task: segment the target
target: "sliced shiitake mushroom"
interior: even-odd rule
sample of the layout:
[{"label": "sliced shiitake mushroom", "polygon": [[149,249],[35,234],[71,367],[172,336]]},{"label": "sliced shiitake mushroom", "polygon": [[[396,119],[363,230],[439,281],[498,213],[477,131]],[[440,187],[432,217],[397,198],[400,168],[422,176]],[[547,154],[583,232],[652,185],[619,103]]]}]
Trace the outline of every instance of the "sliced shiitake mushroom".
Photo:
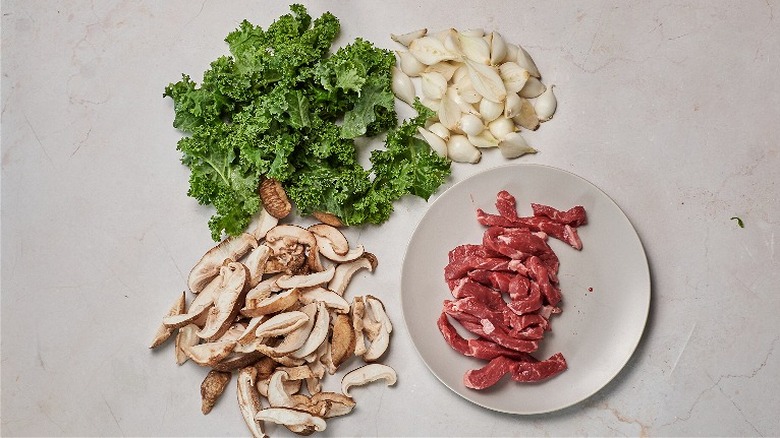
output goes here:
[{"label": "sliced shiitake mushroom", "polygon": [[236,261],[258,245],[257,239],[251,234],[247,233],[243,233],[237,236],[227,238],[212,248],[197,262],[188,275],[188,286],[193,293],[199,293],[215,277],[219,274],[220,268],[226,260]]},{"label": "sliced shiitake mushroom", "polygon": [[175,339],[175,354],[176,362],[179,366],[186,362],[189,358],[188,350],[200,342],[200,338],[197,336],[198,326],[194,324],[188,324],[178,329],[177,335]]},{"label": "sliced shiitake mushroom", "polygon": [[198,344],[187,348],[185,350],[191,360],[202,366],[213,367],[230,354],[234,349],[237,343],[236,341],[226,341],[222,342],[211,342]]},{"label": "sliced shiitake mushroom", "polygon": [[289,308],[298,302],[300,291],[297,289],[291,289],[270,296],[258,302],[252,307],[245,307],[240,311],[242,315],[251,317],[269,314],[277,313]]},{"label": "sliced shiitake mushroom", "polygon": [[265,245],[260,245],[254,249],[240,261],[246,266],[249,275],[248,288],[254,288],[259,284],[263,276],[266,264],[272,253],[271,248]]},{"label": "sliced shiitake mushroom", "polygon": [[350,396],[349,389],[354,386],[362,386],[375,381],[384,380],[388,386],[394,385],[398,379],[394,369],[386,365],[377,363],[371,363],[355,369],[344,375],[342,379],[342,391],[345,395]]},{"label": "sliced shiitake mushroom", "polygon": [[317,305],[316,322],[304,344],[298,349],[292,352],[291,356],[295,358],[303,358],[315,352],[317,349],[327,337],[329,331],[330,319],[329,313],[324,303],[318,301]]},{"label": "sliced shiitake mushroom", "polygon": [[292,211],[292,205],[282,185],[278,180],[271,178],[264,178],[261,182],[258,191],[264,208],[272,216],[278,219],[283,219]]},{"label": "sliced shiitake mushroom", "polygon": [[300,290],[301,291],[299,300],[304,304],[308,304],[314,302],[323,302],[330,309],[338,313],[348,313],[350,309],[350,304],[342,296],[331,290],[321,287],[313,287]]},{"label": "sliced shiitake mushroom", "polygon": [[328,284],[328,289],[333,291],[339,295],[343,295],[350,281],[356,272],[362,269],[366,269],[372,273],[376,266],[376,257],[369,253],[364,253],[356,259],[338,265],[335,269],[334,275]]},{"label": "sliced shiitake mushroom", "polygon": [[308,319],[305,323],[287,334],[282,342],[274,348],[274,351],[280,355],[290,354],[303,346],[311,334],[315,324],[316,319],[317,307],[316,303],[310,303],[299,310],[307,315]]},{"label": "sliced shiitake mushroom", "polygon": [[210,370],[204,379],[201,384],[202,413],[205,415],[210,412],[218,399],[224,391],[228,384],[232,376],[232,372],[226,372],[214,370]]},{"label": "sliced shiitake mushroom", "polygon": [[333,325],[330,346],[330,350],[331,360],[335,368],[337,368],[354,354],[355,350],[355,333],[353,329],[351,318],[345,314],[340,314],[335,317]]},{"label": "sliced shiitake mushroom", "polygon": [[260,324],[255,331],[256,337],[260,339],[284,335],[291,332],[306,323],[310,319],[303,311],[292,311],[277,314]]},{"label": "sliced shiitake mushroom", "polygon": [[215,299],[205,326],[198,332],[198,336],[204,339],[212,339],[217,338],[229,329],[239,312],[244,302],[244,297],[247,291],[247,284],[249,280],[249,275],[248,271],[244,265],[238,262],[232,262],[221,269],[230,271],[225,276],[225,280]]},{"label": "sliced shiitake mushroom", "polygon": [[312,287],[321,285],[329,282],[334,276],[337,269],[334,265],[322,271],[307,274],[291,275],[287,275],[283,276],[277,280],[276,284],[283,289]]},{"label": "sliced shiitake mushroom", "polygon": [[316,405],[325,401],[326,405],[325,413],[321,415],[325,418],[330,418],[338,416],[342,416],[350,413],[356,404],[352,398],[344,394],[333,392],[319,392],[311,396],[311,402]]},{"label": "sliced shiitake mushroom", "polygon": [[261,207],[259,212],[253,216],[249,226],[248,227],[249,233],[253,235],[258,242],[263,240],[267,232],[278,224],[279,219],[270,214],[265,207]]},{"label": "sliced shiitake mushroom", "polygon": [[327,242],[327,246],[332,249],[333,252],[339,255],[346,255],[350,248],[348,241],[342,232],[333,226],[323,223],[319,224],[315,224],[308,227],[307,230],[314,234],[317,237],[321,238],[317,243]]},{"label": "sliced shiitake mushroom", "polygon": [[307,412],[290,408],[279,407],[279,408],[270,407],[261,410],[255,417],[258,421],[267,421],[286,426],[296,433],[303,435],[309,435],[315,431],[319,432],[326,429],[326,423],[324,419],[313,415]]},{"label": "sliced shiitake mushroom", "polygon": [[[149,347],[150,349],[154,349],[164,343],[173,333],[175,329],[169,327],[162,323],[158,328],[152,341]],[[185,312],[186,304],[186,292],[183,291],[169,309],[165,316],[173,316],[182,314]]]},{"label": "sliced shiitake mushroom", "polygon": [[259,393],[256,386],[257,370],[254,366],[249,366],[240,369],[237,378],[237,395],[239,407],[243,418],[254,438],[265,438],[266,436],[262,419],[257,417],[258,413],[262,410],[262,404]]}]

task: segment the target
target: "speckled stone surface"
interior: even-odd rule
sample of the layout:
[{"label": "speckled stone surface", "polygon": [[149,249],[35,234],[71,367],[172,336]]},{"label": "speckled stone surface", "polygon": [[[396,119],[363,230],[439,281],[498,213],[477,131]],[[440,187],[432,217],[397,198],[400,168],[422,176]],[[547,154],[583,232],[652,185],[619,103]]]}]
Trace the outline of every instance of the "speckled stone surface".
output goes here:
[{"label": "speckled stone surface", "polygon": [[[780,262],[775,245],[780,209],[780,80],[780,3],[773,1],[579,1],[570,3],[493,1],[349,1],[305,2],[313,16],[330,9],[342,22],[341,44],[360,36],[395,50],[389,35],[423,27],[496,30],[532,53],[547,83],[555,84],[560,107],[554,119],[526,137],[540,152],[517,161],[555,166],[586,178],[610,195],[630,218],[644,245],[651,268],[652,302],[645,334],[628,366],[600,392],[576,406],[548,414],[527,417],[502,414],[479,408],[446,389],[423,365],[404,326],[399,300],[401,267],[407,243],[428,204],[411,197],[398,203],[392,219],[382,226],[346,230],[347,236],[375,253],[381,262],[375,274],[358,277],[356,288],[382,296],[396,327],[386,362],[399,372],[396,386],[373,385],[356,391],[357,407],[350,416],[331,420],[323,436],[780,436],[780,317]],[[159,320],[186,283],[187,272],[212,243],[205,223],[212,212],[186,196],[188,173],[174,147],[181,134],[172,127],[172,102],[161,97],[164,86],[187,73],[198,79],[211,60],[228,52],[222,38],[244,18],[264,26],[288,9],[286,3],[255,1],[216,2],[2,1],[2,274],[1,303],[2,436],[246,436],[248,432],[236,405],[233,384],[207,417],[200,413],[199,385],[207,371],[190,363],[176,366],[170,343],[153,352],[147,348]],[[454,165],[449,185],[506,161],[489,151],[478,165]],[[293,436],[281,427],[268,426],[271,436]]]}]

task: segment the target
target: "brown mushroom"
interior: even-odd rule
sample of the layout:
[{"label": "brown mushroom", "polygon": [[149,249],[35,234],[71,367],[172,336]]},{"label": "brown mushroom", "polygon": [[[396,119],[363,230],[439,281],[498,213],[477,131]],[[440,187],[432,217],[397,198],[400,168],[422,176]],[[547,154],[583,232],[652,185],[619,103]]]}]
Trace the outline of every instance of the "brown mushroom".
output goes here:
[{"label": "brown mushroom", "polygon": [[258,372],[255,367],[250,366],[239,369],[237,381],[237,395],[239,407],[243,418],[254,438],[265,438],[264,425],[262,419],[257,418],[258,413],[262,410],[262,403],[256,385],[256,380]]},{"label": "brown mushroom", "polygon": [[[153,349],[161,345],[170,337],[175,329],[169,327],[162,323],[158,328],[152,341],[149,348]],[[186,302],[186,292],[183,291],[167,312],[165,316],[171,316],[183,314],[185,310]]]},{"label": "brown mushroom", "polygon": [[287,334],[282,342],[273,349],[280,355],[288,354],[293,352],[302,347],[310,335],[315,324],[317,306],[314,302],[301,308],[300,311],[306,314],[308,319],[304,324]]},{"label": "brown mushroom", "polygon": [[227,238],[209,250],[196,264],[189,273],[188,280],[188,286],[193,293],[199,293],[215,277],[219,274],[220,269],[226,260],[234,261],[239,259],[259,244],[253,235],[248,233],[243,233],[237,236]]},{"label": "brown mushroom", "polygon": [[278,224],[279,220],[268,212],[265,207],[261,207],[259,212],[253,216],[249,226],[248,227],[248,232],[253,235],[258,242],[263,240],[267,232]]},{"label": "brown mushroom", "polygon": [[276,313],[289,308],[298,302],[300,293],[298,289],[291,289],[270,296],[258,302],[251,307],[245,307],[239,311],[244,316],[252,317],[269,314]]},{"label": "brown mushroom", "polygon": [[333,326],[330,347],[331,362],[337,368],[354,354],[356,340],[350,317],[344,314],[336,315]]},{"label": "brown mushroom", "polygon": [[200,342],[200,338],[197,336],[198,326],[194,324],[189,324],[179,328],[175,341],[175,354],[176,362],[179,366],[186,362],[189,358],[188,352],[189,348],[196,345]]},{"label": "brown mushroom", "polygon": [[278,279],[276,284],[283,289],[302,288],[318,286],[329,282],[334,276],[337,269],[334,265],[329,268],[318,272],[306,274],[294,275],[285,275]]},{"label": "brown mushroom", "polygon": [[316,431],[319,432],[326,429],[326,423],[323,418],[313,415],[307,412],[290,408],[278,407],[279,408],[270,407],[261,410],[255,417],[259,421],[267,421],[286,426],[296,433],[303,435],[308,435]]},{"label": "brown mushroom", "polygon": [[324,303],[318,301],[317,305],[316,322],[310,334],[302,346],[298,349],[292,352],[291,356],[295,358],[303,358],[315,352],[326,338],[328,334],[330,323],[330,318],[329,313]]},{"label": "brown mushroom", "polygon": [[194,362],[202,366],[212,367],[219,363],[223,359],[227,357],[234,349],[237,343],[236,341],[226,341],[222,342],[212,342],[199,344],[186,348],[185,351]]},{"label": "brown mushroom", "polygon": [[214,301],[214,305],[211,309],[205,326],[198,332],[198,336],[204,339],[213,339],[217,338],[227,331],[238,314],[244,302],[244,298],[247,291],[247,284],[249,280],[249,274],[246,268],[242,263],[236,262],[232,262],[222,269],[227,271],[225,275],[225,280],[217,296]]},{"label": "brown mushroom", "polygon": [[342,392],[349,397],[349,389],[353,386],[361,386],[379,380],[385,380],[388,386],[392,386],[396,383],[397,377],[395,370],[387,365],[376,363],[371,363],[353,370],[344,375],[342,379]]},{"label": "brown mushroom", "polygon": [[270,215],[278,219],[282,219],[291,213],[292,206],[286,193],[278,180],[271,178],[266,178],[261,181],[259,189],[259,193],[264,207]]},{"label": "brown mushroom", "polygon": [[325,419],[349,414],[356,405],[355,401],[350,397],[344,394],[333,392],[319,392],[311,396],[311,402],[316,405],[325,401],[326,405],[325,411],[322,415]]},{"label": "brown mushroom", "polygon": [[254,288],[259,284],[265,272],[265,267],[269,258],[272,254],[271,248],[265,245],[259,245],[240,261],[246,266],[249,275],[248,288]]},{"label": "brown mushroom", "polygon": [[373,260],[364,253],[364,254],[354,260],[349,261],[338,265],[332,278],[328,284],[328,288],[339,295],[343,296],[346,289],[349,283],[356,272],[362,269],[366,269],[372,273],[375,268],[376,264],[371,262]]},{"label": "brown mushroom", "polygon": [[342,296],[331,290],[320,287],[301,289],[299,300],[304,304],[308,304],[312,302],[323,302],[330,309],[338,313],[348,313],[350,309],[350,304]]},{"label": "brown mushroom", "polygon": [[331,249],[338,255],[345,255],[350,249],[348,241],[342,232],[333,226],[323,223],[312,225],[307,228],[307,229],[316,236],[322,238],[322,242],[326,242]]},{"label": "brown mushroom", "polygon": [[211,411],[217,400],[224,391],[232,376],[233,373],[214,370],[210,370],[201,384],[202,412],[205,415]]}]

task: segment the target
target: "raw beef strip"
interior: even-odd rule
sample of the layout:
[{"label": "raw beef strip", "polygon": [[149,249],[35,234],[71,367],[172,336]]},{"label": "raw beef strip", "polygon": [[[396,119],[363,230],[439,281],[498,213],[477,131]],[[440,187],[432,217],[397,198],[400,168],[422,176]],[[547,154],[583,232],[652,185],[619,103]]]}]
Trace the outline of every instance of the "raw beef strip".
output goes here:
[{"label": "raw beef strip", "polygon": [[569,225],[576,227],[587,223],[587,218],[585,209],[581,206],[576,206],[564,212],[543,204],[532,203],[531,205],[534,216],[544,216],[562,224]]},{"label": "raw beef strip", "polygon": [[477,335],[494,342],[499,345],[519,352],[532,353],[538,349],[538,341],[534,340],[524,340],[511,337],[508,333],[496,327],[486,320],[482,320],[476,321],[474,316],[458,313],[451,314],[447,313],[455,319],[467,330]]},{"label": "raw beef strip", "polygon": [[516,202],[516,198],[504,189],[497,194],[495,206],[500,215],[510,220],[516,220],[518,217]]},{"label": "raw beef strip", "polygon": [[446,280],[457,279],[466,276],[470,270],[479,269],[501,271],[509,270],[509,264],[510,260],[504,257],[487,257],[468,256],[446,264],[444,271]]},{"label": "raw beef strip", "polygon": [[452,296],[458,299],[468,297],[472,297],[494,310],[502,309],[506,304],[502,297],[500,292],[474,281],[467,277],[463,277],[452,290]]},{"label": "raw beef strip", "polygon": [[464,375],[463,382],[466,387],[479,390],[487,388],[494,385],[505,375],[511,372],[516,363],[513,360],[503,356],[500,356],[493,359],[486,365],[481,368],[467,371]]},{"label": "raw beef strip", "polygon": [[529,293],[527,297],[515,297],[507,306],[516,314],[521,315],[534,312],[540,309],[543,306],[541,290],[537,282],[533,282],[529,284]]},{"label": "raw beef strip", "polygon": [[542,294],[546,300],[550,305],[555,306],[561,301],[561,293],[557,286],[553,285],[550,281],[549,270],[539,258],[535,257],[530,257],[527,262],[527,265],[531,272],[531,276],[534,281],[539,284]]},{"label": "raw beef strip", "polygon": [[508,349],[486,339],[476,338],[465,339],[457,332],[454,326],[450,322],[445,312],[440,315],[437,325],[447,343],[456,351],[466,356],[472,357],[484,360],[490,360],[501,355],[520,360],[533,360],[533,357],[529,354]]},{"label": "raw beef strip", "polygon": [[567,364],[564,357],[561,353],[557,353],[546,360],[535,362],[519,361],[515,361],[511,371],[512,373],[512,380],[520,382],[535,382],[547,379],[556,375],[567,369]]},{"label": "raw beef strip", "polygon": [[582,243],[575,228],[567,224],[556,222],[549,218],[540,216],[524,217],[520,217],[515,220],[510,220],[503,216],[487,213],[481,209],[477,209],[477,219],[480,224],[490,227],[496,226],[507,228],[526,228],[535,232],[541,231],[550,236],[562,241],[579,250],[582,249]]}]

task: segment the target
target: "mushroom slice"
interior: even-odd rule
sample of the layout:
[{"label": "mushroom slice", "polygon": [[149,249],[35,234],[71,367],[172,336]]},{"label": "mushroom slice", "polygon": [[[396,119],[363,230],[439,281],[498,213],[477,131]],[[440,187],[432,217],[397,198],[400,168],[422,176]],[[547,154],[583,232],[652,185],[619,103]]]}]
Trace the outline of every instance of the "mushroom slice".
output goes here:
[{"label": "mushroom slice", "polygon": [[299,299],[303,304],[308,304],[314,302],[323,302],[328,308],[333,310],[338,313],[348,313],[350,309],[350,304],[341,296],[332,290],[326,289],[322,287],[315,287],[302,290]]},{"label": "mushroom slice", "polygon": [[[252,307],[246,307],[241,310],[241,314],[245,316],[251,317],[269,314],[276,313],[289,308],[294,305],[298,301],[300,293],[299,289],[291,289],[273,295],[258,302]],[[247,303],[248,306],[251,304]]]},{"label": "mushroom slice", "polygon": [[281,291],[282,290],[276,283],[278,279],[286,274],[276,274],[260,282],[247,292],[245,299],[246,303],[245,307],[251,308],[256,306],[257,303],[271,296],[272,293]]},{"label": "mushroom slice", "polygon": [[397,376],[395,370],[387,365],[376,363],[371,363],[353,370],[344,375],[342,379],[342,391],[345,395],[350,396],[349,389],[354,386],[362,386],[375,381],[381,380],[385,380],[388,386],[394,385],[397,380]]},{"label": "mushroom slice", "polygon": [[282,224],[284,225],[278,225],[267,232],[265,238],[267,244],[273,248],[284,247],[289,247],[296,244],[300,244],[311,247],[317,245],[317,242],[313,233],[297,225]]},{"label": "mushroom slice", "polygon": [[261,315],[250,319],[241,335],[238,336],[237,340],[240,345],[245,345],[249,343],[256,338],[255,332],[258,326],[263,322],[268,319],[268,315]]},{"label": "mushroom slice", "polygon": [[307,412],[290,408],[278,407],[269,407],[261,410],[255,417],[256,420],[263,421],[269,421],[277,424],[286,426],[296,433],[303,435],[308,435],[316,431],[319,432],[325,430],[326,426],[326,422],[323,418],[313,415]]},{"label": "mushroom slice", "polygon": [[364,300],[368,305],[370,309],[370,313],[373,319],[381,323],[384,329],[389,333],[391,333],[393,328],[390,320],[387,314],[383,303],[377,298],[371,295],[367,295]]},{"label": "mushroom slice", "polygon": [[185,349],[190,358],[199,365],[204,366],[212,367],[232,353],[237,343],[236,341],[226,341],[224,342],[211,342],[198,344]]},{"label": "mushroom slice", "polygon": [[334,367],[337,368],[354,354],[356,340],[355,335],[349,315],[340,314],[336,316],[333,325],[330,346],[330,359]]},{"label": "mushroom slice", "polygon": [[186,313],[167,316],[163,318],[163,324],[170,328],[178,328],[197,321],[208,312],[214,301],[218,295],[224,282],[224,275],[227,271],[220,269],[220,274],[211,281],[195,298],[191,303]]},{"label": "mushroom slice", "polygon": [[257,327],[255,333],[258,338],[262,339],[286,334],[296,329],[304,324],[309,318],[304,312],[298,311],[293,311],[289,312],[286,312],[275,315],[264,322]]},{"label": "mushroom slice", "polygon": [[226,260],[237,260],[254,248],[258,245],[257,241],[253,235],[248,233],[243,233],[237,236],[227,238],[211,249],[200,259],[190,272],[188,278],[188,285],[191,291],[196,294],[203,290],[213,278],[219,274],[220,269]]},{"label": "mushroom slice", "polygon": [[321,285],[329,282],[333,278],[337,268],[334,265],[325,270],[308,274],[285,276],[282,277],[277,280],[277,285],[283,289],[298,288],[311,287]]},{"label": "mushroom slice", "polygon": [[[336,254],[345,255],[350,249],[348,241],[342,232],[335,227],[324,223],[319,223],[306,228],[316,236],[325,239]],[[318,245],[320,242],[318,239]]]},{"label": "mushroom slice", "polygon": [[362,356],[367,350],[363,333],[364,327],[365,304],[362,296],[357,296],[353,299],[351,313],[352,311],[352,326],[355,337],[355,348],[354,353],[355,355]]},{"label": "mushroom slice", "polygon": [[224,391],[232,376],[232,372],[226,372],[214,370],[210,370],[201,384],[202,413],[205,415],[211,411],[217,400]]},{"label": "mushroom slice", "polygon": [[362,255],[365,251],[363,245],[358,245],[357,247],[351,248],[344,254],[338,254],[328,239],[321,236],[315,235],[318,248],[321,255],[332,261],[340,263],[351,261],[356,259]]},{"label": "mushroom slice", "polygon": [[317,305],[313,303],[310,303],[299,310],[307,315],[308,319],[304,324],[287,334],[282,342],[274,348],[274,351],[280,355],[291,353],[302,347],[310,335],[315,324],[315,320],[317,309]]},{"label": "mushroom slice", "polygon": [[262,419],[257,418],[258,413],[262,410],[262,405],[260,395],[256,386],[256,381],[258,372],[255,367],[249,366],[240,369],[238,373],[237,394],[238,402],[241,413],[253,437],[258,438],[265,438],[264,425]]},{"label": "mushroom slice", "polygon": [[250,234],[252,234],[258,242],[264,239],[267,232],[278,224],[279,219],[270,214],[264,207],[260,207],[260,212],[253,216],[253,217],[248,228]]},{"label": "mushroom slice", "polygon": [[366,269],[372,272],[376,268],[375,257],[374,255],[366,252],[354,260],[339,264],[335,269],[333,277],[328,284],[328,288],[339,295],[343,296],[346,289],[351,279],[358,270],[362,269]]},{"label": "mushroom slice", "polygon": [[[158,327],[152,342],[148,348],[153,349],[159,346],[172,336],[174,329],[163,324]],[[182,290],[182,292],[173,304],[169,309],[165,316],[171,316],[183,314],[185,310],[186,302],[186,292]]]},{"label": "mushroom slice", "polygon": [[266,356],[260,352],[256,351],[246,352],[238,352],[235,350],[211,368],[217,371],[222,371],[231,372],[238,369],[255,364]]},{"label": "mushroom slice", "polygon": [[175,341],[175,356],[177,365],[181,365],[189,359],[188,349],[200,343],[200,338],[197,336],[198,326],[194,324],[189,324],[179,328]]},{"label": "mushroom slice", "polygon": [[371,342],[366,351],[362,356],[365,361],[370,362],[378,360],[385,352],[389,345],[390,334],[392,331],[392,325],[381,301],[375,297],[369,295],[363,298],[366,305],[366,310],[364,318],[364,327],[371,330],[366,332]]},{"label": "mushroom slice", "polygon": [[292,407],[296,404],[289,394],[286,390],[284,383],[288,378],[288,374],[283,370],[277,370],[272,375],[269,381],[267,393],[268,400],[271,407]]},{"label": "mushroom slice", "polygon": [[323,415],[324,418],[330,418],[338,416],[342,416],[350,413],[356,404],[352,398],[344,394],[333,392],[319,392],[311,396],[311,402],[313,405],[317,405],[322,402],[326,402],[326,409]]},{"label": "mushroom slice", "polygon": [[327,337],[330,325],[330,315],[324,303],[320,302],[317,305],[316,322],[310,334],[303,345],[292,353],[291,356],[295,358],[303,358],[316,351],[320,345],[324,342]]},{"label": "mushroom slice", "polygon": [[203,329],[199,331],[198,336],[204,339],[216,339],[228,330],[238,314],[243,304],[247,289],[246,287],[249,279],[249,274],[245,266],[241,263],[235,262],[231,262],[227,266],[223,267],[223,271],[227,272],[224,276],[225,280],[217,296],[214,301],[214,306],[211,308],[207,322]]},{"label": "mushroom slice", "polygon": [[249,280],[248,284],[250,288],[256,287],[260,282],[264,273],[264,269],[268,260],[272,253],[271,248],[265,245],[260,245],[254,249],[240,261],[246,266],[249,276]]}]

